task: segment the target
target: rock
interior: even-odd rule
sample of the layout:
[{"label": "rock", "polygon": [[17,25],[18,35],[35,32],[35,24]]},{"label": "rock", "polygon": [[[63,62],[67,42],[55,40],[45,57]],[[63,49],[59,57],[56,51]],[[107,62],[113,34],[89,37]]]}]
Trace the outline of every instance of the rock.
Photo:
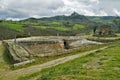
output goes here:
[{"label": "rock", "polygon": [[8,48],[7,46],[9,53],[9,54],[15,63],[21,62],[29,60],[30,56],[29,52],[26,51],[25,48],[24,48],[21,46],[17,44],[13,43],[7,43]]}]

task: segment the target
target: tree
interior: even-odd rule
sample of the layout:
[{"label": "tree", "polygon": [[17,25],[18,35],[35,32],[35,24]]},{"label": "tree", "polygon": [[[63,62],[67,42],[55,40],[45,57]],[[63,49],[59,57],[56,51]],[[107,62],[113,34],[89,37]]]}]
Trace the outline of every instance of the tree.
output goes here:
[{"label": "tree", "polygon": [[94,26],[93,29],[93,33],[95,36],[96,29],[97,31],[97,26]]},{"label": "tree", "polygon": [[120,17],[116,17],[113,21],[117,26],[118,28],[118,32],[120,32]]}]

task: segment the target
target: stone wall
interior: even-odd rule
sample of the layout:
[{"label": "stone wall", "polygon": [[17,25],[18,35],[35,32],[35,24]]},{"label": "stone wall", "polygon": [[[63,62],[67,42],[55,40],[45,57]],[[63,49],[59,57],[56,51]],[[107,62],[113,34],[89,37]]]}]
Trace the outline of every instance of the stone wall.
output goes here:
[{"label": "stone wall", "polygon": [[42,54],[42,55],[45,54],[51,54],[51,55],[55,53],[58,53],[58,51],[62,51],[63,48],[64,50],[63,44],[59,43],[61,42],[55,41],[31,41],[25,42],[27,41],[23,42],[19,42],[19,45],[24,46],[24,48],[28,50],[30,52],[31,52],[32,55],[35,56]]},{"label": "stone wall", "polygon": [[39,40],[41,41],[15,41],[17,42],[11,41],[4,41],[4,43],[8,51],[9,55],[14,62],[15,63],[26,62],[26,61],[30,62],[28,61],[35,58],[33,57],[38,57],[38,55],[46,55],[51,54],[51,56],[63,50],[61,49],[64,49],[63,46],[62,42],[60,42],[55,40],[51,41],[53,40],[43,40],[45,41]]},{"label": "stone wall", "polygon": [[[79,45],[85,45],[80,43],[84,40],[79,37],[50,37],[45,39],[44,37],[40,38],[38,37],[36,38],[27,38],[12,40],[5,40],[4,43],[9,52],[10,57],[11,57],[15,64],[17,63],[17,65],[21,64],[20,65],[23,63],[24,64],[28,62],[32,62],[30,61],[37,57],[53,56],[65,54],[76,51],[77,50],[79,50]],[[74,48],[74,46],[77,41],[77,47],[75,46]]]},{"label": "stone wall", "polygon": [[4,44],[8,50],[8,52],[11,58],[14,62],[15,63],[17,63],[29,60],[30,58],[30,53],[27,51],[21,46],[12,42],[4,42]]}]

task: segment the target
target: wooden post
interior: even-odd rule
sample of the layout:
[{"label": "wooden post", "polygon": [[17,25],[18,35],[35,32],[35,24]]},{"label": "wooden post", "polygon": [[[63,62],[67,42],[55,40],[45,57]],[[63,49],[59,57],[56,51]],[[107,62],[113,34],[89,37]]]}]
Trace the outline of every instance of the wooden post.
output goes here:
[{"label": "wooden post", "polygon": [[16,34],[15,36],[14,42],[16,45]]},{"label": "wooden post", "polygon": [[59,33],[57,33],[57,36],[59,36]]}]

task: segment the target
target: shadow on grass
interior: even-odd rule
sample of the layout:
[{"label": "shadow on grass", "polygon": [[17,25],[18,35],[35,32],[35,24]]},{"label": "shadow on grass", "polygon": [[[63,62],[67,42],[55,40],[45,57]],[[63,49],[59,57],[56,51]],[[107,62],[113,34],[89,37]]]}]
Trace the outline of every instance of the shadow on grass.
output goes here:
[{"label": "shadow on grass", "polygon": [[7,64],[11,67],[13,64],[13,62],[9,55],[8,51],[6,50],[8,49],[5,49],[3,55],[3,59],[5,62]]}]

